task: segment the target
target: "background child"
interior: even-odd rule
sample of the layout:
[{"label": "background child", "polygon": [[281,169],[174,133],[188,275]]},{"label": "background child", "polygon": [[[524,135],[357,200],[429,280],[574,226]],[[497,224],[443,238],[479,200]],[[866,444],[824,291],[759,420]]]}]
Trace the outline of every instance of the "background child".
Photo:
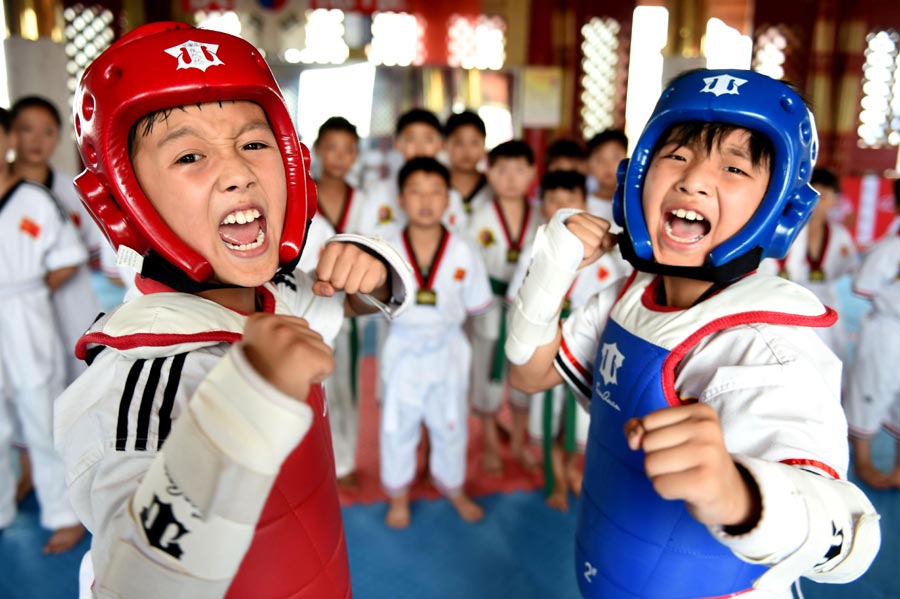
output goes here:
[{"label": "background child", "polygon": [[430,441],[429,469],[433,483],[446,496],[462,518],[470,522],[480,520],[484,511],[465,494],[467,434],[467,395],[471,351],[461,327],[466,318],[490,308],[492,300],[485,267],[477,250],[464,238],[447,230],[440,221],[448,203],[449,173],[443,165],[431,158],[419,157],[407,162],[399,171],[400,204],[408,219],[407,227],[389,240],[406,255],[416,274],[416,304],[392,323],[384,348],[380,371],[385,391],[380,434],[382,484],[391,498],[385,521],[390,527],[403,528],[410,523],[409,488],[415,475],[416,455],[422,423],[427,427]]},{"label": "background child", "polygon": [[[839,180],[833,172],[823,168],[815,168],[810,183],[819,194],[819,201],[808,222],[798,235],[785,258],[778,260],[771,259],[763,261],[759,271],[768,274],[777,274],[802,285],[814,293],[826,305],[836,309],[840,306],[837,280],[854,272],[858,262],[857,252],[850,232],[840,223],[829,221],[829,213],[837,204],[840,192]],[[848,338],[842,322],[840,318],[832,327],[815,329],[817,334],[845,365],[848,359]]]},{"label": "background child", "polygon": [[75,96],[76,134],[86,169],[75,182],[109,239],[138,268],[141,294],[111,311],[79,341],[78,354],[93,363],[56,402],[56,437],[76,511],[93,534],[91,556],[96,572],[95,594],[120,597],[349,597],[351,591],[324,400],[319,384],[333,369],[333,356],[327,343],[336,335],[344,314],[373,309],[371,301],[388,312],[402,308],[410,276],[400,257],[385,244],[359,236],[342,235],[322,251],[314,279],[294,270],[316,202],[308,172],[309,154],[299,142],[288,109],[272,75],[255,48],[238,37],[162,21],[139,27],[118,40],[86,68]]},{"label": "background child", "polygon": [[[42,184],[49,189],[65,210],[78,230],[82,242],[88,250],[91,263],[98,264],[101,247],[106,244],[101,232],[81,203],[73,184],[71,174],[55,170],[50,164],[50,159],[59,143],[61,122],[59,113],[52,103],[40,96],[27,96],[16,101],[11,110],[15,157],[11,167],[17,176]],[[65,347],[65,385],[70,384],[86,367],[74,354],[75,343],[101,312],[100,302],[92,286],[89,268],[85,264],[52,295],[58,326]]]},{"label": "background child", "polygon": [[588,211],[611,223],[611,233],[617,233],[622,230],[614,221],[612,211],[612,200],[616,187],[616,178],[617,170],[621,161],[627,157],[628,139],[623,131],[618,129],[607,129],[593,136],[587,143],[587,152],[586,169],[596,187],[588,198]]},{"label": "background child", "polygon": [[831,325],[836,316],[805,289],[782,279],[752,273],[762,256],[782,257],[814,207],[817,194],[808,184],[809,166],[815,162],[817,143],[813,119],[802,100],[787,85],[751,71],[697,70],[676,77],[661,96],[617,188],[613,212],[627,234],[619,237],[637,272],[623,284],[608,287],[558,327],[554,316],[578,268],[592,262],[613,243],[606,221],[585,213],[557,215],[546,229],[511,313],[507,352],[516,365],[511,380],[528,391],[543,390],[566,379],[590,403],[591,421],[576,542],[576,564],[582,594],[587,598],[636,596],[701,597],[739,595],[743,597],[791,597],[790,586],[800,575],[835,582],[850,581],[865,572],[881,545],[878,518],[866,497],[846,479],[845,421],[840,405],[839,362],[808,327]]},{"label": "background child", "polygon": [[[537,209],[529,205],[526,195],[534,177],[534,155],[528,144],[520,140],[513,140],[497,145],[488,155],[488,178],[495,195],[492,202],[483,205],[471,214],[468,233],[481,250],[496,301],[489,311],[472,322],[473,358],[471,404],[474,411],[481,417],[484,427],[484,451],[482,466],[488,472],[502,471],[497,418],[506,385],[506,361],[503,350],[506,321],[505,297],[508,285],[523,250],[531,244],[538,222]],[[528,395],[510,388],[510,400],[513,411],[513,426],[511,436],[511,449],[513,457],[529,469],[537,464],[525,445],[528,417]]]},{"label": "background child", "polygon": [[586,156],[584,147],[577,140],[564,138],[556,140],[546,147],[545,162],[545,172],[556,171],[573,171],[584,173]]},{"label": "background child", "polygon": [[[529,412],[529,437],[543,446],[545,485],[548,495],[547,502],[551,507],[564,511],[568,510],[568,494],[570,490],[577,496],[581,490],[582,472],[579,461],[587,439],[589,415],[583,406],[576,402],[574,394],[563,384],[531,397]],[[599,291],[629,274],[632,268],[615,252],[608,252],[592,264],[579,271],[564,299],[561,318],[566,319],[572,310],[583,305]],[[539,211],[545,222],[550,220],[557,211],[562,209],[586,211],[586,183],[584,174],[572,171],[550,171],[541,180],[542,203]],[[530,245],[522,254],[507,291],[507,302],[512,303],[531,263],[531,249]]]},{"label": "background child", "polygon": [[466,213],[469,214],[483,203],[489,202],[493,194],[485,175],[479,168],[486,155],[485,143],[486,137],[486,126],[480,116],[474,112],[467,110],[460,113],[454,113],[447,119],[444,129],[445,142],[449,164],[451,188],[460,195]]},{"label": "background child", "polygon": [[[33,480],[40,509],[41,526],[54,531],[44,547],[45,554],[70,550],[86,532],[71,507],[65,488],[65,469],[53,446],[53,402],[64,389],[64,369],[63,346],[56,327],[50,296],[87,262],[87,254],[71,222],[46,189],[12,175],[5,166],[0,169],[0,405],[0,452],[0,530],[7,528],[16,516],[16,479],[9,459],[14,429],[12,418],[16,418],[31,456]],[[0,156],[5,156],[10,146],[10,113],[0,108]]]},{"label": "background child", "polygon": [[[358,156],[358,136],[355,126],[342,117],[331,117],[321,125],[313,148],[320,165],[320,175],[316,181],[318,208],[308,231],[309,239],[298,266],[301,271],[314,274],[320,254],[329,240],[336,234],[358,232],[364,200],[361,194],[347,183],[346,178]],[[335,357],[335,370],[324,383],[329,409],[329,417],[338,486],[345,489],[354,489],[358,486],[355,474],[359,424],[358,395],[359,366],[358,361],[360,337],[356,318],[346,318],[334,343]]]},{"label": "background child", "polygon": [[[861,480],[874,488],[900,487],[900,370],[898,366],[900,358],[900,236],[896,233],[886,236],[868,250],[854,279],[854,291],[872,301],[872,309],[862,320],[856,354],[845,404],[853,451],[854,469]],[[887,473],[880,472],[871,461],[871,441],[882,427],[898,441],[894,467]],[[900,215],[900,179],[894,182],[895,206]]]},{"label": "background child", "polygon": [[[416,108],[408,111],[400,116],[396,124],[394,145],[405,163],[415,157],[427,157],[436,158],[443,149],[443,129],[436,115],[428,110]],[[368,234],[387,236],[392,231],[400,231],[405,224],[405,218],[398,205],[398,190],[396,177],[388,177],[377,182],[366,190],[366,200],[363,210],[362,231]],[[451,191],[448,209],[443,222],[452,230],[465,230],[466,216],[461,197],[456,191]]]}]

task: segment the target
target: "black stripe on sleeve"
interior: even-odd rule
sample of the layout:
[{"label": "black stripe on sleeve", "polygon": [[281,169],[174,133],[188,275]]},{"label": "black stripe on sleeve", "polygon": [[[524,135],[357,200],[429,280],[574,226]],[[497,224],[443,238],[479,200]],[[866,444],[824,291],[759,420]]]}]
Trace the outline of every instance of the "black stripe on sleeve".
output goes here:
[{"label": "black stripe on sleeve", "polygon": [[116,436],[116,451],[125,451],[128,434],[128,419],[131,402],[137,383],[139,377],[141,373],[145,360],[139,358],[132,366],[127,377],[120,402],[118,416]]},{"label": "black stripe on sleeve", "polygon": [[569,385],[586,399],[591,399],[591,389],[578,377],[573,373],[559,354],[554,358],[558,369]]},{"label": "black stripe on sleeve", "polygon": [[156,358],[153,361],[143,392],[138,418],[135,446],[135,450],[142,451],[146,451],[153,405],[157,388],[159,384],[161,371],[166,358]]},{"label": "black stripe on sleeve", "polygon": [[174,357],[169,371],[168,380],[164,391],[163,400],[159,412],[158,450],[160,450],[171,429],[172,421],[172,411],[176,394],[180,383],[181,373],[186,359],[187,353],[182,353]]}]

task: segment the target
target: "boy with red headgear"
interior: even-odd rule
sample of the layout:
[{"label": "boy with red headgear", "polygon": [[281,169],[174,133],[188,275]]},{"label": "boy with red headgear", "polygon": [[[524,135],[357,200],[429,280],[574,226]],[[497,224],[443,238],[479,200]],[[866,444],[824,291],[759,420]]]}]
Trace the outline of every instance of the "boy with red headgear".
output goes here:
[{"label": "boy with red headgear", "polygon": [[86,170],[75,180],[85,202],[119,254],[141,274],[136,281],[142,293],[98,321],[79,343],[76,351],[92,365],[58,400],[56,415],[57,446],[67,465],[67,480],[76,511],[94,536],[91,553],[96,575],[94,594],[99,597],[350,597],[350,585],[323,394],[319,384],[334,368],[330,343],[346,314],[370,311],[372,302],[389,314],[403,308],[411,274],[400,256],[379,242],[355,235],[338,236],[323,250],[314,278],[294,271],[316,203],[308,168],[309,154],[298,140],[281,93],[258,50],[237,37],[175,23],[157,23],[138,28],[112,46],[86,69],[76,94],[73,121]]}]

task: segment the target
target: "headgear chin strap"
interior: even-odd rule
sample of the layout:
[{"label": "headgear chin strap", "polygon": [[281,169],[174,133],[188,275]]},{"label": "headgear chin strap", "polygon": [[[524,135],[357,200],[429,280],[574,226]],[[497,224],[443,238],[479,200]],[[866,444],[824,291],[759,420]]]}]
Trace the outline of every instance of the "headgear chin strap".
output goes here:
[{"label": "headgear chin strap", "polygon": [[637,255],[629,235],[624,231],[617,235],[619,245],[623,258],[631,264],[638,271],[668,276],[678,277],[717,283],[725,283],[739,278],[757,269],[762,258],[762,249],[757,247],[725,264],[715,266],[708,262],[702,266],[695,267],[668,265],[659,263],[652,259],[643,258]]}]

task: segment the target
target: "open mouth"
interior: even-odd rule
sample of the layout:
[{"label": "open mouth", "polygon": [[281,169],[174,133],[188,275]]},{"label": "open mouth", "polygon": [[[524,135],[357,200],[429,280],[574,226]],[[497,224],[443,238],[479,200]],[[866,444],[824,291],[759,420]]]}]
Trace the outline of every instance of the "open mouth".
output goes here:
[{"label": "open mouth", "polygon": [[692,210],[679,208],[669,212],[666,216],[665,225],[666,234],[672,239],[678,242],[685,243],[694,243],[702,239],[711,231],[711,224],[700,214]]},{"label": "open mouth", "polygon": [[248,251],[256,249],[263,245],[266,235],[265,219],[257,209],[247,209],[230,212],[222,221],[219,226],[219,235],[225,246],[232,250],[239,251]]}]

